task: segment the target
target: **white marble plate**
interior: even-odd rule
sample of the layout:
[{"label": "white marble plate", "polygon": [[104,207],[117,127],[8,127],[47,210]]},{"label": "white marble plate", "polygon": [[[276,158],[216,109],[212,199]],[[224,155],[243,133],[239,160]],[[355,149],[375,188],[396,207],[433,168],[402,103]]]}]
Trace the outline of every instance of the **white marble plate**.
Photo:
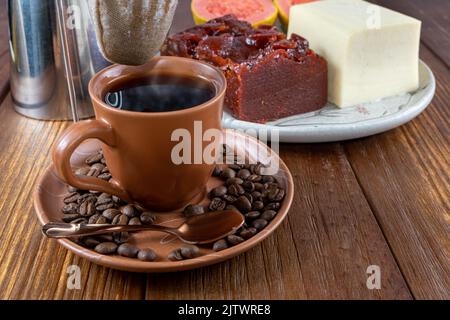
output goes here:
[{"label": "white marble plate", "polygon": [[245,130],[250,129],[264,129],[268,130],[279,129],[280,142],[303,143],[310,143],[340,141],[364,137],[384,132],[407,123],[421,113],[429,104],[434,96],[435,88],[435,78],[429,67],[422,60],[419,67],[420,87],[414,92],[399,96],[385,98],[373,103],[359,105],[352,107],[341,109],[330,103],[319,111],[293,116],[264,124],[252,123],[235,119],[228,111],[224,111],[223,127],[228,128]]}]

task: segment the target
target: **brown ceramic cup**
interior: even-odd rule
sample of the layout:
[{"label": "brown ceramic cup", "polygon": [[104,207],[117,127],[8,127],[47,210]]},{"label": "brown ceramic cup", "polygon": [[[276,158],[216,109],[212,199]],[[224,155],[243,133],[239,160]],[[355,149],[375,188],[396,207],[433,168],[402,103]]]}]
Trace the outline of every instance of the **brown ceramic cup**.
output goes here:
[{"label": "brown ceramic cup", "polygon": [[[85,190],[92,190],[115,195],[125,200],[139,203],[146,208],[161,211],[167,211],[180,208],[203,194],[207,181],[213,169],[214,164],[175,164],[171,159],[172,148],[179,143],[170,139],[175,129],[187,129],[194,138],[194,121],[201,121],[203,133],[209,129],[221,129],[221,120],[226,81],[221,71],[207,64],[191,59],[161,56],[153,59],[146,65],[136,67],[119,65],[114,65],[101,71],[93,77],[89,85],[89,91],[95,111],[96,119],[77,123],[70,126],[57,141],[53,151],[53,162],[59,177],[69,185]],[[215,90],[214,98],[198,106],[177,111],[144,113],[117,109],[109,106],[104,101],[104,97],[109,91],[126,86],[129,82],[161,73],[179,76],[202,77],[210,82]],[[80,143],[91,138],[99,139],[102,143],[102,150],[113,179],[109,182],[93,177],[75,175],[70,164],[71,155]],[[202,142],[204,147],[208,143]]]}]

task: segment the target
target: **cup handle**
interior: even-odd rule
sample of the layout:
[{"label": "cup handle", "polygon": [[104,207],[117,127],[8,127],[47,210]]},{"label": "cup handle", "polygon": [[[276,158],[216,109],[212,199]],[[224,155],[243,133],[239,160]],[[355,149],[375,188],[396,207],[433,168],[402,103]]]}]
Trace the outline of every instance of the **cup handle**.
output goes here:
[{"label": "cup handle", "polygon": [[55,168],[59,177],[68,184],[74,187],[84,190],[90,190],[102,192],[117,196],[123,200],[130,201],[130,197],[127,193],[117,182],[111,183],[95,177],[82,176],[74,174],[70,162],[70,158],[77,147],[86,139],[95,138],[100,140],[104,143],[111,147],[115,147],[115,135],[113,129],[108,123],[98,120],[88,120],[79,122],[72,125],[67,129],[57,141],[53,149],[52,155]]}]

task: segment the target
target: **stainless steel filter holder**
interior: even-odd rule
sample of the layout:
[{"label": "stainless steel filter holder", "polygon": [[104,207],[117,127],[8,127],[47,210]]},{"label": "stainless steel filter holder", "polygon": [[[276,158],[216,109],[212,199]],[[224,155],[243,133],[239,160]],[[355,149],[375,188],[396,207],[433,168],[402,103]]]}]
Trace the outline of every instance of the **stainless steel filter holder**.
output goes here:
[{"label": "stainless steel filter holder", "polygon": [[11,91],[15,109],[19,113],[32,118],[50,120],[77,120],[94,116],[88,92],[88,82],[94,74],[109,64],[102,56],[97,45],[94,28],[89,15],[87,0],[8,0],[9,27],[11,58]]}]

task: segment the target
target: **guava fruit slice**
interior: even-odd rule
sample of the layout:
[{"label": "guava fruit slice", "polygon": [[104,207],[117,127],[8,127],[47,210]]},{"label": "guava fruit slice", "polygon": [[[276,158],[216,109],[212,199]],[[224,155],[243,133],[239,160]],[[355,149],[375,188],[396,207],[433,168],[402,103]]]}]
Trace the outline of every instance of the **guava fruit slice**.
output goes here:
[{"label": "guava fruit slice", "polygon": [[274,3],[279,12],[280,18],[283,23],[287,26],[289,22],[289,13],[290,7],[294,5],[299,4],[315,1],[317,0],[274,0]]},{"label": "guava fruit slice", "polygon": [[212,19],[220,17],[229,14],[233,14],[240,20],[244,20],[256,27],[263,24],[273,25],[277,19],[278,11],[271,0],[219,0],[192,0],[191,7],[195,23],[200,24],[204,23]]}]

